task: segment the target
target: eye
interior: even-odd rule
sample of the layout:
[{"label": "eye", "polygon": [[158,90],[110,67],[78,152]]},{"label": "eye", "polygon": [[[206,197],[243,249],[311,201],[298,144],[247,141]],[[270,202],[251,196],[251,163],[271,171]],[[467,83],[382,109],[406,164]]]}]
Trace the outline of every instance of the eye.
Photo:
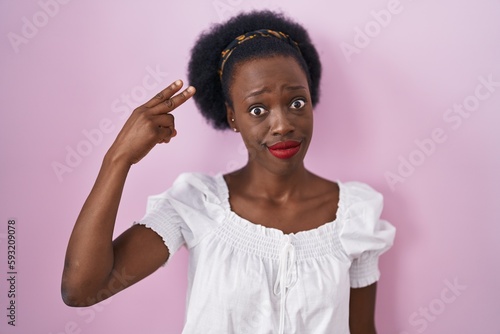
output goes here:
[{"label": "eye", "polygon": [[304,107],[306,103],[305,100],[301,99],[296,99],[298,100],[294,100],[291,104],[291,107],[294,109],[300,109]]},{"label": "eye", "polygon": [[250,109],[249,113],[254,116],[262,116],[266,111],[263,107],[257,106]]}]

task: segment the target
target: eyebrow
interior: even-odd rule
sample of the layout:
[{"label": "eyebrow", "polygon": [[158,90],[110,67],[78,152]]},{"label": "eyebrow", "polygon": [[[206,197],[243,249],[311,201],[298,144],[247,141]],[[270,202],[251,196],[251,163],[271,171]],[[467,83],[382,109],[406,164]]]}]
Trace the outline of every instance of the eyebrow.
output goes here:
[{"label": "eyebrow", "polygon": [[248,98],[263,94],[263,93],[268,92],[270,92],[270,89],[266,88],[260,90],[258,90],[251,93],[246,96],[245,96],[244,100],[248,99]]},{"label": "eyebrow", "polygon": [[[263,93],[270,92],[270,89],[266,88],[263,88],[263,89],[255,91],[245,96],[244,100],[248,99],[248,98],[263,94]],[[293,86],[286,86],[284,89],[287,91],[303,90],[307,89],[304,86],[300,85],[297,85]]]}]

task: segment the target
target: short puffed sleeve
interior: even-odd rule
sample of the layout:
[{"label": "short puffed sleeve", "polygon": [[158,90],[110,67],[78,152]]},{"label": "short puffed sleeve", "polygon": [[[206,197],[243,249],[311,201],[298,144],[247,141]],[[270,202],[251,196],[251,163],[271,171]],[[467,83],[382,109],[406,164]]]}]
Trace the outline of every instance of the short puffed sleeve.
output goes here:
[{"label": "short puffed sleeve", "polygon": [[350,276],[350,283],[352,288],[358,288],[365,287],[378,281],[380,277],[380,272],[378,266],[378,262],[379,256],[390,248],[393,243],[395,235],[395,227],[388,222],[380,218],[383,206],[383,196],[378,192],[366,184],[359,182],[349,182],[343,184],[341,189],[344,193],[343,203],[344,207],[343,218],[340,222],[342,224],[339,237],[342,245],[347,255],[351,259]]},{"label": "short puffed sleeve", "polygon": [[154,231],[162,238],[170,253],[169,260],[180,247],[185,245],[189,248],[196,246],[205,235],[215,228],[218,223],[223,219],[224,213],[218,193],[217,184],[213,176],[197,173],[182,173],[174,182],[171,188],[160,194],[148,197],[146,213],[142,219],[133,223],[144,225]]}]

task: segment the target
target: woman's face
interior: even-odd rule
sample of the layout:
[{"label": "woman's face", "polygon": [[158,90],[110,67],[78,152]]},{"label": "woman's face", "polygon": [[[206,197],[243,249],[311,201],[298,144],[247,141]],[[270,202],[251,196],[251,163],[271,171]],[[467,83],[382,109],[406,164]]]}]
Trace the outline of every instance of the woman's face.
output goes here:
[{"label": "woman's face", "polygon": [[249,152],[249,165],[257,164],[273,172],[280,173],[287,172],[298,166],[303,167],[303,161],[312,136],[313,126],[313,109],[306,74],[294,58],[283,56],[275,56],[254,60],[250,60],[236,66],[230,93],[233,103],[232,108],[227,105],[229,124],[240,132],[244,142]]}]

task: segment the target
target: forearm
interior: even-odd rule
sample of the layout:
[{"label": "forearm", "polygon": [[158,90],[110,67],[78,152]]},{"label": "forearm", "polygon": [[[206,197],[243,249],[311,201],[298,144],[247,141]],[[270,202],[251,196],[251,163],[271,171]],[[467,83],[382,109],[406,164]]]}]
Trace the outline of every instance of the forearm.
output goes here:
[{"label": "forearm", "polygon": [[112,271],[114,260],[112,238],[118,209],[127,175],[130,168],[129,164],[120,161],[108,153],[104,159],[100,171],[93,188],[84,204],[76,222],[68,244],[62,282],[62,292],[65,300],[73,300],[72,303],[78,302],[75,300],[87,299],[105,285]]}]

